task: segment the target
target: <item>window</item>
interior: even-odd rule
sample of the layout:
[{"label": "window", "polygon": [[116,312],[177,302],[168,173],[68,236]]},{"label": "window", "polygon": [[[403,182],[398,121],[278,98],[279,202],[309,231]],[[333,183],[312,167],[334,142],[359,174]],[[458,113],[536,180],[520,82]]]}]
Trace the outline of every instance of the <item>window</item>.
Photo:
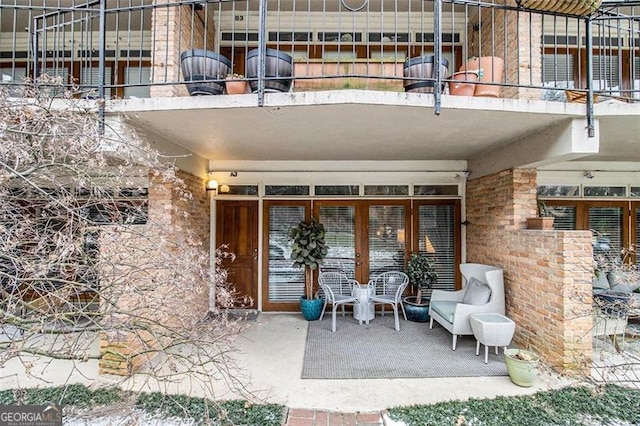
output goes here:
[{"label": "window", "polygon": [[437,281],[432,288],[436,289],[455,290],[457,238],[456,233],[456,227],[459,222],[457,218],[456,205],[450,204],[422,204],[417,206],[417,212],[418,228],[413,250],[429,256],[435,260],[438,277]]},{"label": "window", "polygon": [[593,55],[593,74],[594,90],[606,91],[619,94],[620,86],[620,61],[618,55]]},{"label": "window", "polygon": [[[543,86],[546,87],[560,89],[572,89],[575,87],[574,82],[574,56],[571,54],[543,54],[542,71]],[[544,89],[542,96],[542,100],[555,101],[559,101],[566,102],[566,96],[564,90]]]},{"label": "window", "polygon": [[[80,78],[80,85],[83,91],[91,92],[91,96],[98,96],[99,76],[99,68],[97,67],[85,67],[81,69]],[[105,85],[110,85],[111,81],[112,71],[110,67],[105,67]],[[104,92],[105,99],[111,97],[111,87],[105,87]]]},{"label": "window", "polygon": [[583,189],[583,195],[586,197],[621,197],[626,196],[626,187],[620,186],[585,186]]},{"label": "window", "polygon": [[537,192],[538,196],[543,197],[576,197],[580,196],[580,186],[576,185],[541,185],[537,187]]},{"label": "window", "polygon": [[458,185],[414,185],[414,195],[419,196],[458,196]]},{"label": "window", "polygon": [[359,195],[359,185],[337,185],[333,186],[323,185],[318,185],[314,187],[315,195],[326,196],[350,196]]},{"label": "window", "polygon": [[218,195],[243,195],[258,196],[258,185],[228,185],[224,184],[219,186]]},{"label": "window", "polygon": [[302,205],[273,204],[268,206],[268,257],[267,261],[268,283],[268,303],[297,302],[304,292],[305,272],[302,268],[293,267],[290,257],[292,241],[289,240],[289,230],[305,218],[306,207]]},{"label": "window", "polygon": [[288,195],[309,196],[309,186],[293,186],[271,185],[265,185],[265,196],[274,196],[279,195],[281,196]]},{"label": "window", "polygon": [[408,195],[408,186],[404,185],[365,185],[364,190],[364,194],[370,196],[404,196]]},{"label": "window", "polygon": [[[150,84],[150,79],[151,67],[144,67],[130,66],[125,68],[124,75],[125,81],[124,94],[124,98],[150,98],[150,86],[144,84]],[[141,84],[143,86],[135,86]]]}]

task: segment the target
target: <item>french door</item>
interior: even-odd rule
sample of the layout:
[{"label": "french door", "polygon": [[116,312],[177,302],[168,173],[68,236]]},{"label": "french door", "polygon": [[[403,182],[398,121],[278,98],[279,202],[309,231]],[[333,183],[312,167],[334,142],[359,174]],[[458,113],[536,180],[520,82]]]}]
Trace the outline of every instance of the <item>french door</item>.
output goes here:
[{"label": "french door", "polygon": [[301,220],[308,220],[313,216],[325,226],[329,253],[320,269],[344,271],[350,277],[362,283],[383,272],[404,269],[405,262],[411,252],[420,252],[434,258],[439,276],[438,283],[433,287],[453,290],[459,287],[458,267],[460,260],[460,200],[324,200],[304,201],[264,200],[263,243],[263,310],[298,310],[299,297],[303,294],[305,275],[302,269],[292,267],[290,256],[291,242],[288,238],[288,231]]},{"label": "french door", "polygon": [[620,249],[625,248],[636,248],[623,260],[640,265],[640,258],[637,254],[637,249],[640,245],[640,202],[634,201],[553,200],[545,200],[546,204],[551,208],[555,215],[554,225],[555,229],[570,230],[574,229],[583,230],[591,230],[593,234],[593,244],[594,254],[606,255],[612,260],[617,257],[621,259]]},{"label": "french door", "polygon": [[327,270],[336,269],[345,271],[349,276],[364,284],[371,278],[385,271],[402,270],[408,251],[407,232],[410,227],[410,201],[370,200],[361,201],[318,201],[314,203],[314,215],[327,229],[326,240],[330,250],[321,269]]}]

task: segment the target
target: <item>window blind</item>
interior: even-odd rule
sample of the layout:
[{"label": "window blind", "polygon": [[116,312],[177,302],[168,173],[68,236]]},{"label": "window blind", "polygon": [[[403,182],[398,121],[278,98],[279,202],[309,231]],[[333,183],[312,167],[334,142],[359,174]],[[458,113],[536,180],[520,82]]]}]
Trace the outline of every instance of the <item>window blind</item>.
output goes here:
[{"label": "window blind", "polygon": [[131,66],[125,68],[125,81],[124,96],[126,98],[150,98],[150,86],[127,86],[131,84],[146,84],[150,83],[151,67],[143,67]]},{"label": "window blind", "polygon": [[304,284],[305,276],[303,268],[292,267],[293,263],[290,257],[292,243],[289,239],[289,230],[305,218],[305,206],[271,205],[269,209],[269,226],[268,279],[268,301],[273,302],[290,302],[297,301],[304,293]]},{"label": "window blind", "polygon": [[319,221],[324,224],[326,231],[325,241],[329,247],[328,255],[324,260],[322,269],[336,269],[344,271],[351,278],[355,278],[355,206],[341,206],[321,206],[319,212]]},{"label": "window blind", "polygon": [[[97,93],[99,84],[99,67],[85,67],[81,69],[80,82],[80,86],[89,86],[84,88],[93,91],[97,97]],[[105,67],[105,85],[109,85],[111,81],[111,75],[112,71],[110,67]],[[111,87],[105,87],[104,94],[105,98],[111,98]]]},{"label": "window blind", "polygon": [[589,207],[589,229],[593,231],[594,235],[594,255],[601,254],[606,255],[611,259],[615,259],[620,257],[620,250],[623,246],[622,234],[623,218],[623,209],[620,207]]},{"label": "window blind", "polygon": [[547,206],[552,213],[554,218],[554,229],[559,230],[576,230],[576,208],[573,206]]},{"label": "window blind", "polygon": [[620,63],[618,55],[593,55],[593,73],[594,89],[599,90],[603,90],[612,89],[617,90],[619,89],[620,75]]},{"label": "window blind", "polygon": [[542,68],[543,66],[542,74],[544,83],[553,82],[574,82],[574,67],[574,55],[558,54],[543,54]]},{"label": "window blind", "polygon": [[455,257],[454,206],[450,205],[420,205],[418,209],[418,219],[419,223],[418,236],[418,245],[420,253],[427,255],[435,260],[438,277],[437,282],[431,287],[435,289],[455,290]]}]

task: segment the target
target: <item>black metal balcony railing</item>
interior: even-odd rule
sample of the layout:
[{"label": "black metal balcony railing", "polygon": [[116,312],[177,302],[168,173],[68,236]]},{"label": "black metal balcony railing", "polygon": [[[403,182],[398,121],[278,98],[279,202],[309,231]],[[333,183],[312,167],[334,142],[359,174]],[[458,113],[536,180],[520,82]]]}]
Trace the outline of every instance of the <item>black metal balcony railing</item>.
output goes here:
[{"label": "black metal balcony railing", "polygon": [[[471,82],[475,74],[454,74],[461,69],[474,70],[478,65],[468,63],[468,57],[494,57],[490,64],[504,64],[488,84],[500,89],[500,96],[565,101],[587,96],[591,91],[625,100],[640,99],[640,3],[633,1],[605,1],[598,12],[588,18],[524,11],[507,0],[496,3],[460,0],[307,0],[213,1],[130,0],[58,1],[55,7],[44,1],[3,0],[0,6],[0,84],[11,87],[23,79],[45,73],[61,77],[65,84],[75,83],[99,97],[121,98],[186,95],[184,74],[180,70],[180,53],[192,49],[206,49],[229,59],[228,74],[235,74],[235,79],[251,80],[261,100],[269,81],[282,78],[270,75],[265,66],[271,48],[290,56],[295,91],[359,88],[393,91],[411,90],[414,83],[435,94],[438,109],[440,92],[449,92],[458,79]],[[224,83],[225,75],[204,76],[202,83]],[[415,62],[421,75],[408,70],[409,58],[432,57]],[[254,72],[247,66],[249,56],[259,59]],[[435,67],[436,62],[447,66]]]}]

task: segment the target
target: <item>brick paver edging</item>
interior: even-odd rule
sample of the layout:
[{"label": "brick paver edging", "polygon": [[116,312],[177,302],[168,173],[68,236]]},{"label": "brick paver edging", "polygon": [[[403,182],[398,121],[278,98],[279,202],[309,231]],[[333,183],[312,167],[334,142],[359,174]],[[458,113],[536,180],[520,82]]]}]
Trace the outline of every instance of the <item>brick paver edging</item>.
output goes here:
[{"label": "brick paver edging", "polygon": [[383,416],[384,412],[350,413],[342,413],[326,411],[320,411],[305,409],[288,409],[285,426],[375,426],[384,425]]}]

